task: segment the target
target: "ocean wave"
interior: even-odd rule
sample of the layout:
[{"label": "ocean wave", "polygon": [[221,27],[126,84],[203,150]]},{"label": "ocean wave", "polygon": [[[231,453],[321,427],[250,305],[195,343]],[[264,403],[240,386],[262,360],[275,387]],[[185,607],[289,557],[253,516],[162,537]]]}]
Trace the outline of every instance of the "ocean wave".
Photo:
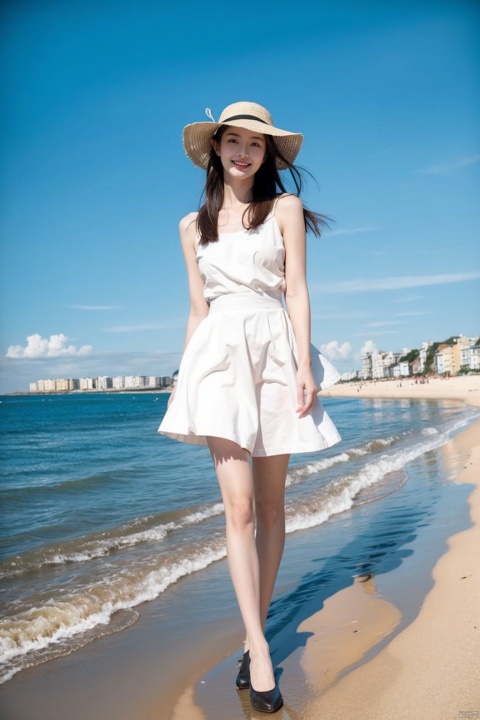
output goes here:
[{"label": "ocean wave", "polygon": [[[71,651],[74,642],[88,642],[101,634],[112,632],[122,623],[115,624],[120,612],[129,612],[142,603],[154,599],[182,577],[202,570],[227,555],[222,532],[214,536],[207,531],[202,539],[190,539],[185,545],[163,555],[161,560],[153,557],[127,564],[121,556],[117,566],[106,567],[102,580],[85,582],[72,592],[67,584],[55,597],[46,586],[43,599],[32,596],[28,599],[31,607],[13,608],[11,614],[0,621],[0,660],[3,664],[0,677],[3,683],[24,667]],[[367,462],[355,472],[348,471],[355,467],[350,450],[290,470],[291,482],[337,465],[348,470],[345,475],[333,479],[309,493],[307,505],[304,498],[294,498],[287,507],[287,532],[291,533],[320,525],[334,515],[351,509],[361,491],[380,483],[390,474],[400,471],[410,462],[447,442],[450,435],[471,422],[472,416],[458,418],[443,431],[427,428],[409,438],[409,446],[395,447],[398,436],[374,440],[351,450],[367,449]],[[177,511],[175,516],[166,514],[138,519],[122,527],[94,537],[90,536],[34,552],[27,557],[13,558],[1,567],[14,575],[27,569],[36,570],[43,565],[80,562],[144,543],[162,542],[168,533],[183,527],[195,525],[223,513],[222,503],[216,503]],[[133,622],[135,616],[130,614],[122,622]],[[382,446],[383,454],[377,454]]]},{"label": "ocean wave", "polygon": [[[88,536],[58,544],[44,547],[32,552],[6,560],[0,566],[0,575],[2,579],[37,570],[42,567],[84,562],[109,555],[115,552],[142,544],[160,542],[170,533],[219,515],[223,514],[223,503],[215,503],[186,514],[177,520],[155,524],[155,518],[138,519],[112,531],[93,536]],[[147,521],[151,526],[143,530],[134,529]]]},{"label": "ocean wave", "polygon": [[83,587],[76,593],[65,594],[58,598],[49,600],[41,605],[4,618],[0,622],[0,683],[5,682],[25,666],[24,657],[29,656],[29,664],[35,663],[31,655],[53,646],[55,655],[65,654],[70,639],[78,635],[109,624],[114,614],[121,610],[129,610],[142,603],[153,600],[181,578],[203,569],[226,556],[224,537],[208,541],[200,551],[197,547],[185,552],[180,560],[171,560],[159,567],[148,566],[131,570],[124,570],[115,576],[98,583]]},{"label": "ocean wave", "polygon": [[[122,468],[80,477],[58,478],[51,475],[47,479],[40,474],[40,479],[36,479],[41,466],[37,464],[34,471],[27,472],[25,481],[21,483],[16,481],[14,486],[4,485],[0,496],[6,500],[17,498],[20,491],[24,497],[38,494],[42,497],[52,495],[81,493],[85,491],[101,490],[112,486],[116,487],[122,483],[129,483],[140,480],[144,476],[148,476],[148,471],[143,468]],[[47,462],[44,469],[49,467]]]},{"label": "ocean wave", "polygon": [[333,515],[349,510],[353,507],[356,496],[363,490],[382,481],[387,475],[403,470],[407,464],[424,454],[440,447],[450,439],[451,434],[466,426],[471,421],[471,417],[463,417],[451,423],[446,432],[441,432],[432,428],[426,428],[431,432],[421,433],[422,440],[411,446],[381,456],[377,459],[368,463],[355,474],[350,474],[332,481],[328,486],[320,489],[317,497],[310,496],[308,506],[302,506],[301,510],[294,508],[287,508],[287,529],[289,533],[314,527],[326,522]]},{"label": "ocean wave", "polygon": [[400,435],[393,435],[386,438],[376,438],[360,446],[352,448],[341,453],[313,462],[290,469],[287,476],[287,487],[297,482],[302,479],[318,473],[331,467],[339,463],[345,463],[354,458],[376,453],[383,450],[398,440]]},{"label": "ocean wave", "polygon": [[350,458],[348,454],[345,452],[340,454],[290,469],[287,475],[287,487],[295,483],[304,478],[320,472],[333,466],[338,463],[348,462]]},{"label": "ocean wave", "polygon": [[387,447],[391,445],[401,437],[398,435],[393,435],[386,438],[377,438],[370,441],[358,447],[353,448],[347,452],[352,456],[362,456],[380,451],[382,451]]}]

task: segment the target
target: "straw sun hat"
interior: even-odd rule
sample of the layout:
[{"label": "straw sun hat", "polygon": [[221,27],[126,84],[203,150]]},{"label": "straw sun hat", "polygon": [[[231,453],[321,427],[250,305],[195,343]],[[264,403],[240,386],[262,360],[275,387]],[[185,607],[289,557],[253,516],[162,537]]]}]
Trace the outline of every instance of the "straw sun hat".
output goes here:
[{"label": "straw sun hat", "polygon": [[[258,104],[251,102],[237,102],[226,107],[220,115],[218,122],[214,121],[211,111],[207,108],[206,113],[211,120],[210,122],[197,122],[186,126],[183,131],[183,142],[185,151],[187,155],[195,165],[207,169],[211,150],[211,140],[214,134],[220,126],[225,125],[237,127],[272,136],[275,144],[281,154],[291,163],[295,160],[303,141],[303,134],[287,131],[274,127],[271,115],[265,108]],[[288,166],[278,158],[276,162],[278,169],[284,169]]]}]

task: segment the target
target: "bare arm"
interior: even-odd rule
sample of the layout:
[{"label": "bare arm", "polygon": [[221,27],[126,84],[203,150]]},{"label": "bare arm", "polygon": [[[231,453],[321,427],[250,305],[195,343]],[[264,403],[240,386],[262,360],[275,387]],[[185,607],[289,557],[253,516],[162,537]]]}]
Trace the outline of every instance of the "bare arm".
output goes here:
[{"label": "bare arm", "polygon": [[277,202],[276,215],[284,240],[286,254],[285,261],[285,271],[286,285],[285,298],[288,312],[293,326],[298,352],[297,393],[299,418],[305,416],[310,410],[315,402],[318,391],[311,370],[310,339],[310,306],[306,275],[306,237],[302,203],[300,199],[292,195],[283,197]]},{"label": "bare arm", "polygon": [[[190,307],[183,349],[184,352],[194,332],[200,323],[208,314],[209,310],[209,306],[204,297],[204,283],[199,271],[198,265],[196,259],[196,219],[197,213],[190,213],[181,220],[179,225],[181,245],[186,267],[189,289]],[[175,392],[170,395],[169,404],[173,400]]]},{"label": "bare arm", "polygon": [[179,225],[181,245],[186,267],[189,288],[190,308],[183,351],[187,346],[189,341],[195,330],[201,321],[208,315],[209,307],[204,297],[204,283],[199,271],[198,265],[196,259],[196,219],[197,213],[191,213],[180,221]]}]

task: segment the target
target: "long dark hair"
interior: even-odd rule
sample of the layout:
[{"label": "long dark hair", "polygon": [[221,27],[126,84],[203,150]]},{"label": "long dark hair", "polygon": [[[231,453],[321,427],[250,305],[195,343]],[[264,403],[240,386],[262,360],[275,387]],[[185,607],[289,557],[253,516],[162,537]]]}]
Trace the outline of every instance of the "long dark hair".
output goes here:
[{"label": "long dark hair", "polygon": [[[271,136],[265,134],[266,146],[266,158],[254,177],[251,200],[242,217],[242,224],[247,229],[254,229],[260,226],[266,219],[272,210],[275,199],[279,194],[288,193],[282,181],[276,162],[277,157],[284,163],[291,175],[295,188],[295,195],[299,196],[303,186],[303,178],[299,169],[285,158],[278,149]],[[200,208],[197,219],[197,227],[202,245],[218,241],[218,218],[224,199],[224,175],[221,160],[212,146],[207,172],[205,188],[202,194],[205,198],[205,202]],[[327,226],[327,217],[304,208],[305,229],[312,231],[314,235],[320,236],[322,226]],[[228,126],[220,126],[214,136],[215,140],[220,141]]]}]

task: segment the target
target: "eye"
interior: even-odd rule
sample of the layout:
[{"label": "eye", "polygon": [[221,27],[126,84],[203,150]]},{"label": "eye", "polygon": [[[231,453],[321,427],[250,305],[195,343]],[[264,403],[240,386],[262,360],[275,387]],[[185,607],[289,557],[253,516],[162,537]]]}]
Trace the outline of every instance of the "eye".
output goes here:
[{"label": "eye", "polygon": [[238,141],[234,138],[230,138],[226,141],[229,143],[235,143]]}]

